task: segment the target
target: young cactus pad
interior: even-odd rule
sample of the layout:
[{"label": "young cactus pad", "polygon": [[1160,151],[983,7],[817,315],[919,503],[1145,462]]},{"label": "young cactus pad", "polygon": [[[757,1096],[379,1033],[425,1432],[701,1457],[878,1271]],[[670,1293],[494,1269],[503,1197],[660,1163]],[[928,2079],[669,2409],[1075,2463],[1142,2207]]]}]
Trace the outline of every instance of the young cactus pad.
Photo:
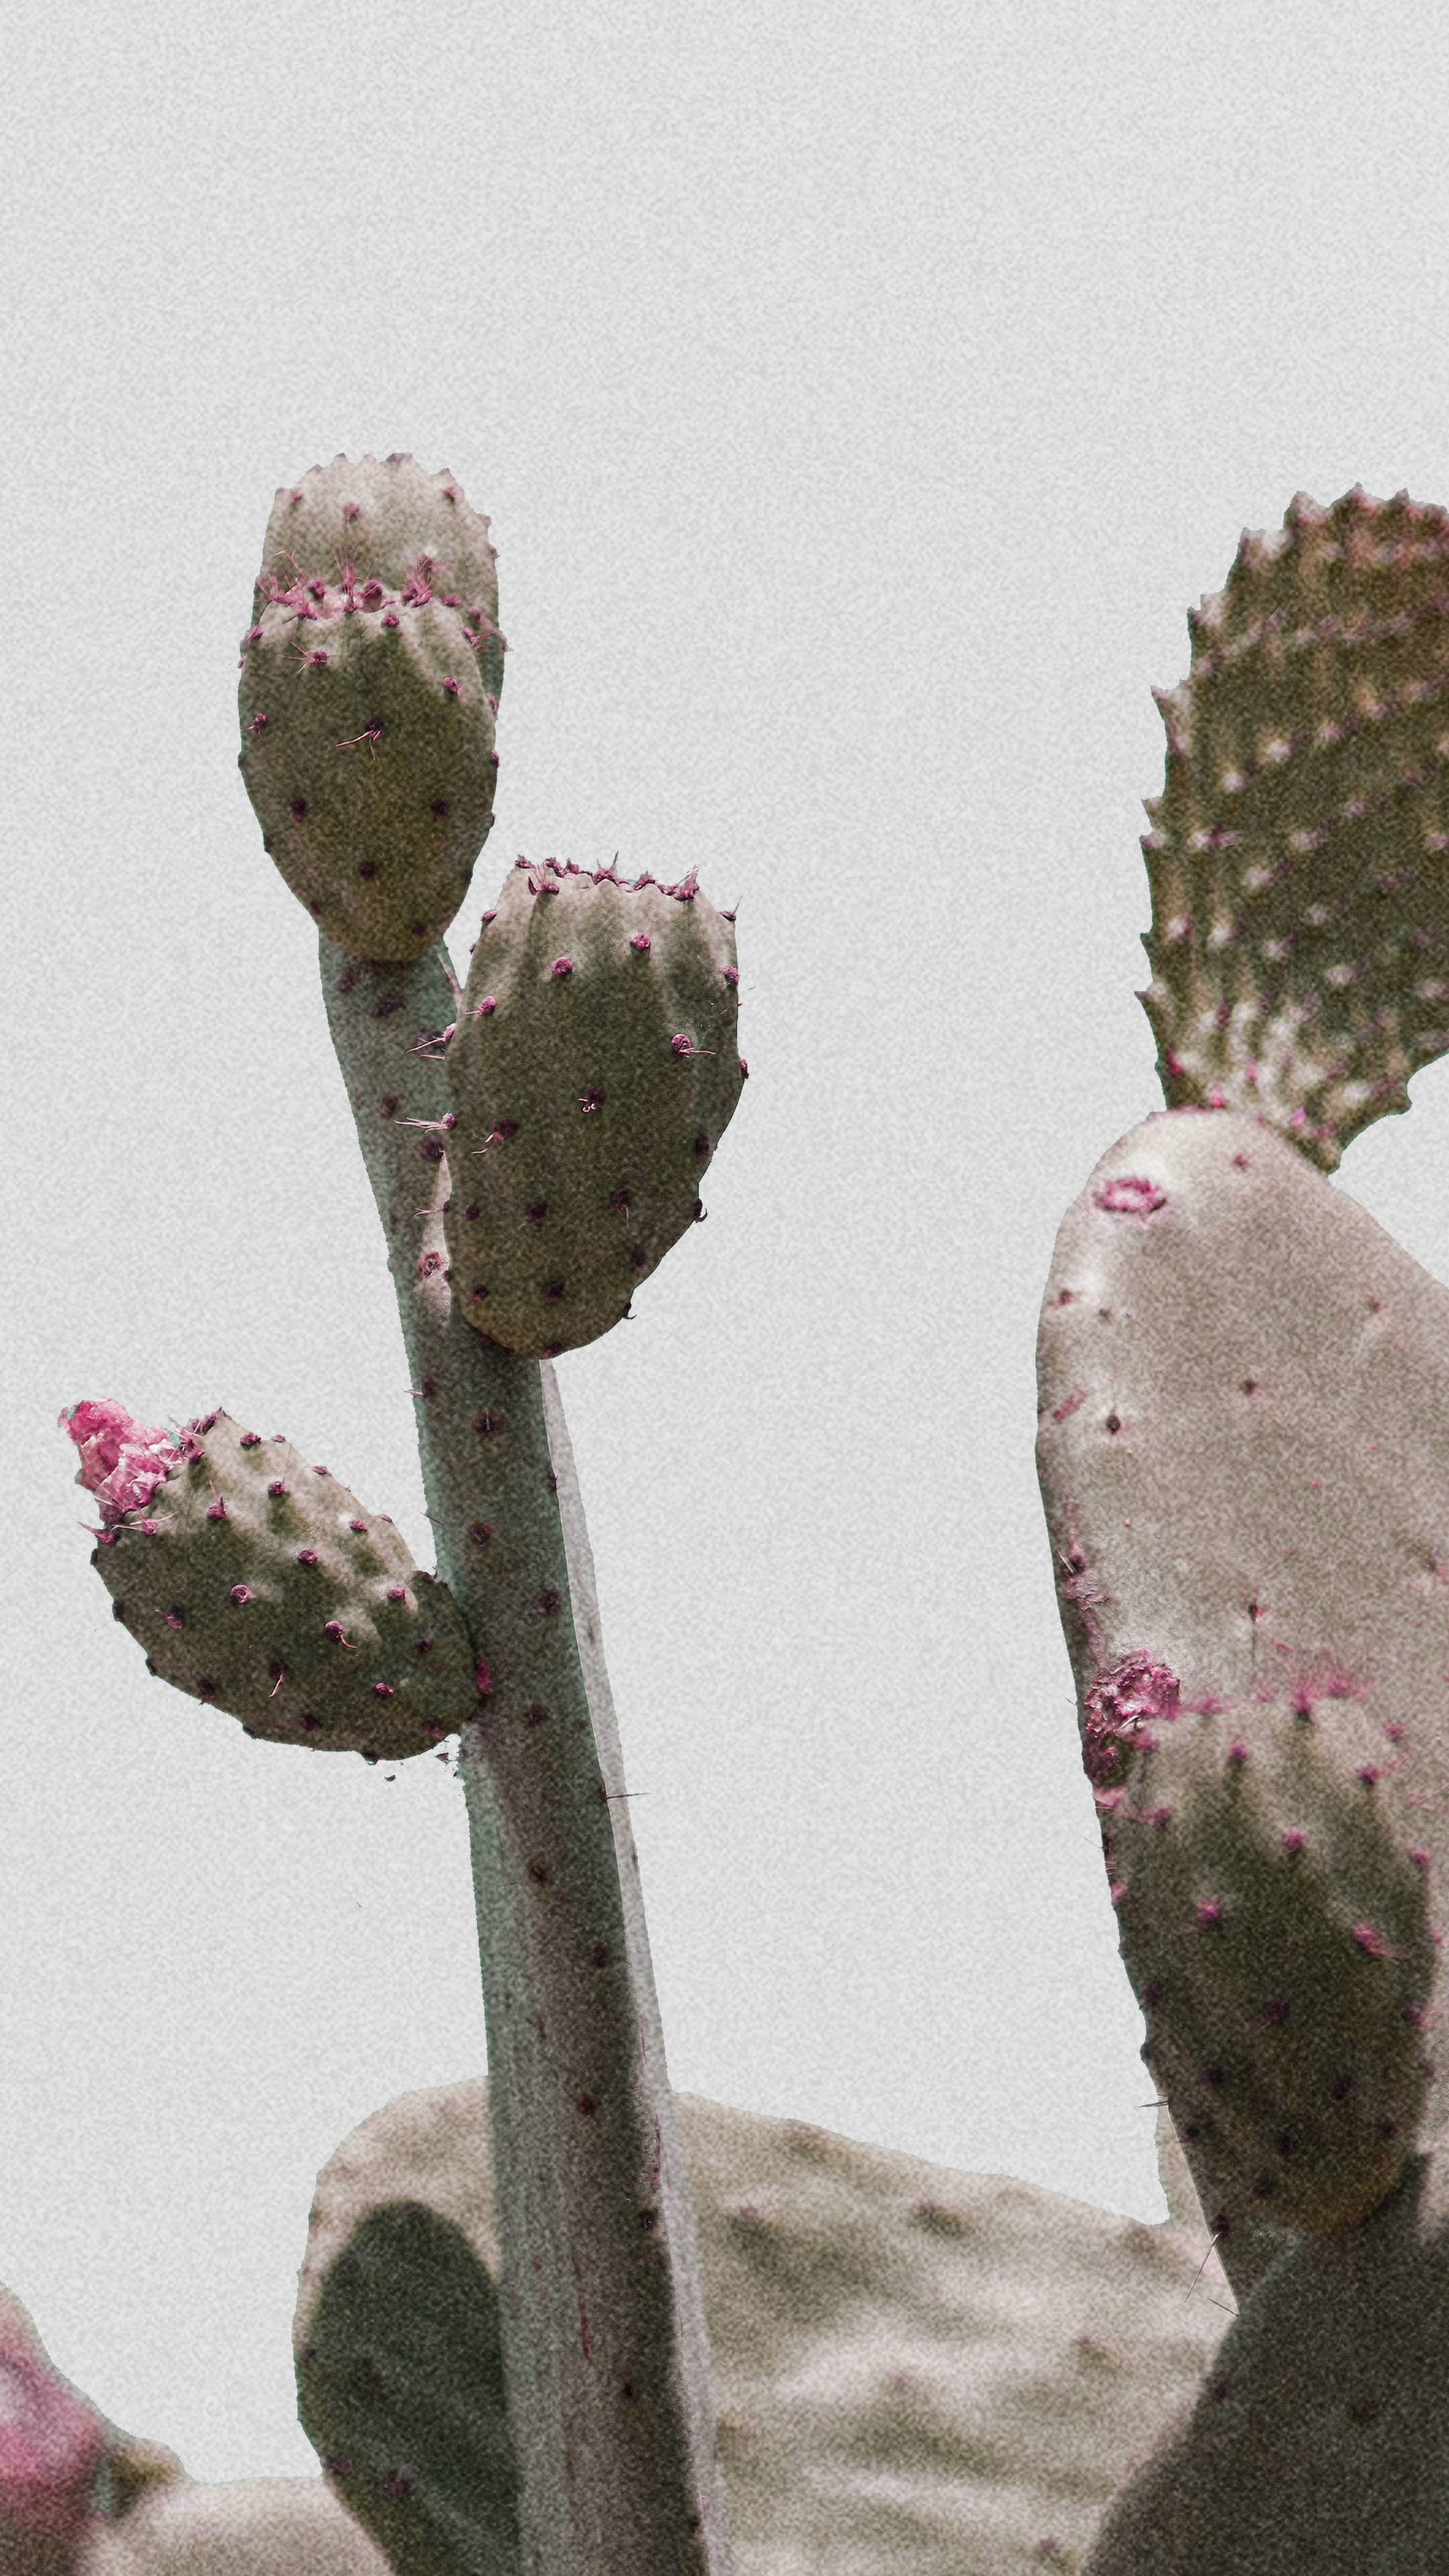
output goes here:
[{"label": "young cactus pad", "polygon": [[1175,691],[1156,693],[1168,740],[1164,793],[1146,804],[1153,827],[1142,843],[1152,891],[1151,982],[1140,996],[1154,1031],[1166,1103],[1259,1111],[1326,1171],[1334,1170],[1348,1141],[1375,1117],[1408,1108],[1407,1078],[1449,1046],[1449,514],[1401,495],[1380,503],[1356,488],[1324,511],[1300,493],[1276,535],[1245,534],[1224,590],[1190,614],[1191,674]]},{"label": "young cactus pad", "polygon": [[703,1210],[698,1185],[739,1099],[746,1068],[737,1048],[738,981],[733,916],[715,910],[690,876],[676,886],[621,881],[610,867],[593,872],[519,859],[482,926],[446,1060],[453,1115],[447,1150],[452,1187],[444,1221],[454,1291],[464,1317],[491,1341],[522,1356],[549,1356],[596,1339],[626,1315],[633,1292]]},{"label": "young cactus pad", "polygon": [[[1276,1710],[1353,1703],[1352,1767],[1362,1767],[1361,1726],[1376,1746],[1374,1798],[1396,1850],[1427,1869],[1431,1909],[1449,1858],[1449,1293],[1261,1118],[1185,1109],[1151,1115],[1102,1157],[1058,1232],[1038,1333],[1038,1469],[1090,1766],[1101,1754],[1086,1729],[1109,1686],[1134,1675],[1146,1733],[1175,1692],[1181,1710],[1230,1710],[1249,1761],[1267,1762]],[[1449,2062],[1430,2081],[1419,2136],[1432,2137],[1449,2120]],[[1254,2171],[1234,2178],[1225,2212],[1250,2206]],[[1333,1797],[1351,1801],[1342,1755]],[[1205,2167],[1183,2139],[1201,2190]],[[1188,2118],[1168,2081],[1179,2132]],[[1350,1903],[1348,1877],[1332,1900]]]},{"label": "young cactus pad", "polygon": [[1382,2201],[1403,2175],[1426,2084],[1419,2029],[1435,1972],[1424,1871],[1400,1845],[1377,1791],[1383,1738],[1370,1716],[1350,1702],[1253,1703],[1245,1710],[1183,1713],[1158,1675],[1158,1714],[1114,1745],[1103,1706],[1121,1705],[1110,1681],[1094,1686],[1084,1741],[1125,1960],[1147,2022],[1144,2056],[1189,2142],[1200,2141],[1206,2165],[1235,2177],[1275,2223],[1320,2233],[1356,2223]]},{"label": "young cactus pad", "polygon": [[270,1740],[394,1761],[432,1748],[478,1709],[475,1657],[467,1631],[447,1586],[420,1572],[390,1518],[369,1514],[323,1466],[307,1465],[280,1433],[264,1440],[219,1411],[191,1423],[178,1439],[131,1424],[118,1406],[86,1403],[59,1418],[83,1453],[77,1481],[101,1497],[103,1524],[92,1559],[113,1597],[114,1614],[146,1648],[148,1667],[186,1693],[240,1718],[247,1733]]},{"label": "young cactus pad", "polygon": [[[106,2538],[143,2498],[175,2489],[186,2480],[182,2462],[164,2445],[123,2432],[55,2369],[26,2307],[0,2286],[0,2572],[12,2576],[89,2576]],[[113,2576],[108,2564],[96,2567],[96,2576]],[[129,2561],[113,2575],[128,2576]]]},{"label": "young cactus pad", "polygon": [[487,519],[471,511],[451,476],[427,476],[409,456],[352,463],[341,456],[278,495],[266,533],[267,561],[242,646],[239,765],[268,850],[288,885],[329,938],[358,958],[403,961],[424,954],[457,915],[491,822],[496,777],[495,722],[503,669],[496,577]]}]

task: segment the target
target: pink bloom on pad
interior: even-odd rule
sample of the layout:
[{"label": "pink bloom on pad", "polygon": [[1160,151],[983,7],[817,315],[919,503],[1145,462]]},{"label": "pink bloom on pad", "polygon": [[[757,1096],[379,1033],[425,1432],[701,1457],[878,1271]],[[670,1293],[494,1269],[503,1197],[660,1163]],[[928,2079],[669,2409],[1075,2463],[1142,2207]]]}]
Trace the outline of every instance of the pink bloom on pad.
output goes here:
[{"label": "pink bloom on pad", "polygon": [[43,2534],[64,2540],[75,2535],[90,2516],[92,2484],[107,2442],[102,2423],[51,2374],[43,2359],[6,2338],[0,2342],[0,2564],[9,2564],[4,2552],[5,2534]]},{"label": "pink bloom on pad", "polygon": [[184,1444],[164,1428],[147,1429],[128,1414],[121,1404],[110,1400],[84,1400],[57,1418],[82,1453],[76,1481],[98,1498],[104,1522],[119,1520],[127,1511],[147,1503],[169,1468],[184,1452]]}]

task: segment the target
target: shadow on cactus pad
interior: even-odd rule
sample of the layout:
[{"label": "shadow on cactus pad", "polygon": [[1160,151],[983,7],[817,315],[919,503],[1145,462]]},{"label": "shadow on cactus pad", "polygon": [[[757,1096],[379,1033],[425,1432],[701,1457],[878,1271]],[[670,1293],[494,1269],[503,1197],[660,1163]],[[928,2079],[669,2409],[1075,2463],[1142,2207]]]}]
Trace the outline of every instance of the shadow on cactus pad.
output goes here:
[{"label": "shadow on cactus pad", "polygon": [[331,2486],[401,2576],[515,2576],[520,2566],[516,2471],[508,2427],[496,2287],[459,2227],[420,2201],[394,2201],[370,2210],[332,2261],[317,2290],[306,2342],[297,2356],[298,2412],[304,2429],[325,2463]]}]

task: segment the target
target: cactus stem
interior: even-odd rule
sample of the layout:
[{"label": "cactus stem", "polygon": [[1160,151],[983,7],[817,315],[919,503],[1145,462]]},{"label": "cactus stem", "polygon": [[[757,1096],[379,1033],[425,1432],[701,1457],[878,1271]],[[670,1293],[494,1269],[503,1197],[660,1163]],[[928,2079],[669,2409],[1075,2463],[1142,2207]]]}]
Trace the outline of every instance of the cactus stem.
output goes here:
[{"label": "cactus stem", "polygon": [[[501,2313],[510,2425],[518,2466],[523,2560],[531,2575],[722,2576],[729,2565],[693,2211],[667,2069],[587,1547],[561,1408],[549,1365],[499,1349],[463,1319],[440,1258],[449,1164],[439,1143],[434,1197],[424,1214],[399,1220],[408,1123],[437,1120],[446,1102],[443,1063],[416,1048],[415,1031],[444,1024],[446,982],[438,948],[415,965],[364,966],[351,961],[323,935],[319,954],[328,1018],[384,1227],[414,1390],[431,1384],[444,1401],[419,1405],[419,1446],[440,1571],[471,1629],[480,1710],[459,1735],[478,1903],[501,2264]],[[596,2105],[567,2143],[559,2111],[586,2096]],[[370,1106],[382,1094],[409,1116],[378,1121]],[[579,2341],[580,2299],[590,2321],[590,2355]],[[596,1970],[580,1985],[576,1963],[586,1957]]]}]

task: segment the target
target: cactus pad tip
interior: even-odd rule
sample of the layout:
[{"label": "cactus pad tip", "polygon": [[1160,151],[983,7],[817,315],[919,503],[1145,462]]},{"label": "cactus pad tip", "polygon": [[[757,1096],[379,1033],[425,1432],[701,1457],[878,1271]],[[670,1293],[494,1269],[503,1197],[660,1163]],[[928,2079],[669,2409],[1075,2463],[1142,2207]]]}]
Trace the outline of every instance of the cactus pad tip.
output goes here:
[{"label": "cactus pad tip", "polygon": [[1276,533],[1245,532],[1224,589],[1189,614],[1191,672],[1176,690],[1155,692],[1168,739],[1163,793],[1145,804],[1152,828],[1142,841],[1152,896],[1152,928],[1142,936],[1153,974],[1139,996],[1154,1031],[1166,1104],[1256,1111],[1325,1172],[1335,1170],[1350,1139],[1377,1118],[1407,1109],[1409,1076],[1449,1049],[1449,513],[1400,494],[1382,503],[1356,487],[1326,510],[1298,493]]}]

